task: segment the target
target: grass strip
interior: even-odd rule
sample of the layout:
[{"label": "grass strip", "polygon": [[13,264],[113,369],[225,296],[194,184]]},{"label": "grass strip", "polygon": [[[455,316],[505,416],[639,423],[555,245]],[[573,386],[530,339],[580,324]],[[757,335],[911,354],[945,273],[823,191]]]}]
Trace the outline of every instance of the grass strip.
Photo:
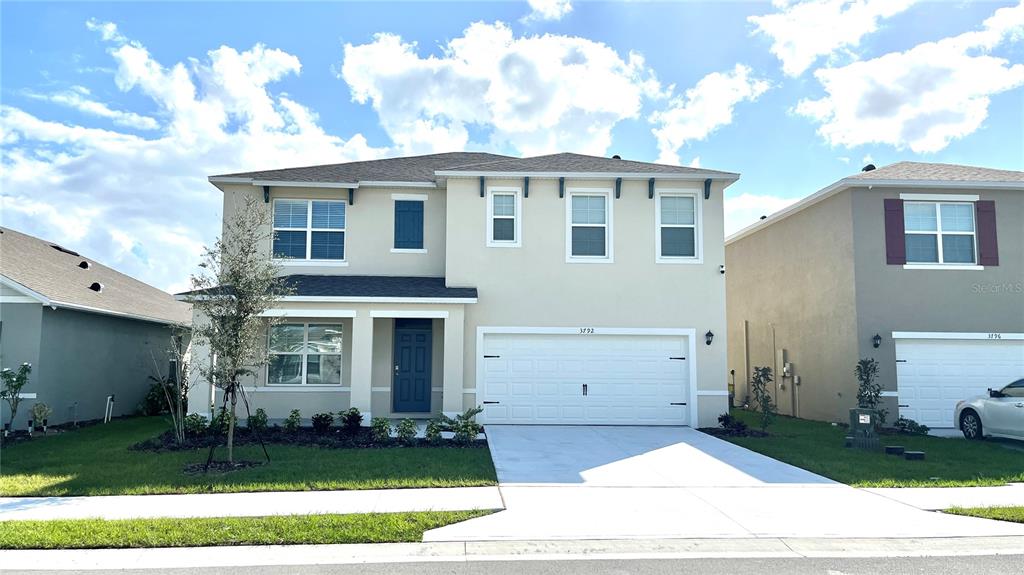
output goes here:
[{"label": "grass strip", "polygon": [[1007,506],[1005,507],[985,507],[969,508],[955,507],[944,511],[947,513],[958,515],[975,517],[1020,523],[1024,523],[1024,506]]}]

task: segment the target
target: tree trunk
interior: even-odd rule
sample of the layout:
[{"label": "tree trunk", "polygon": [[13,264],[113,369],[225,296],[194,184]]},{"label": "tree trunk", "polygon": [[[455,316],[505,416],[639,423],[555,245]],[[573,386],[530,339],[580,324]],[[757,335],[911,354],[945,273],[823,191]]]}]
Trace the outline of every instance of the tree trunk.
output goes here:
[{"label": "tree trunk", "polygon": [[235,427],[237,395],[236,392],[236,386],[232,385],[230,389],[230,405],[231,405],[228,424],[229,424],[227,441],[228,459],[228,463],[233,463],[233,439]]}]

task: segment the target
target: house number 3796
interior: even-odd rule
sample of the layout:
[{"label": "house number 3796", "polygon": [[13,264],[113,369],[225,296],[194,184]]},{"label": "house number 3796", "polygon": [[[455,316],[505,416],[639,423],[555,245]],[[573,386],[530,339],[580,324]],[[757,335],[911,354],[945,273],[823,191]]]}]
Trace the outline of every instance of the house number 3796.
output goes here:
[{"label": "house number 3796", "polygon": [[594,334],[595,332],[594,328],[590,327],[582,327],[580,328],[579,329],[579,334],[583,335],[590,334]]}]

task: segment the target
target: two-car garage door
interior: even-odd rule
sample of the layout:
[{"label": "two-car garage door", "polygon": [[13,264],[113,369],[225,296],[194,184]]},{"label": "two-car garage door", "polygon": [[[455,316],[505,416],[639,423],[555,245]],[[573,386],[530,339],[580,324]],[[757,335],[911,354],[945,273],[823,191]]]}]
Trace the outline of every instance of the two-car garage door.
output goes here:
[{"label": "two-car garage door", "polygon": [[690,343],[687,335],[647,335],[603,333],[599,330],[582,329],[575,333],[484,333],[481,341],[483,349],[479,397],[484,407],[482,421],[493,424],[670,425],[688,425],[690,421]]},{"label": "two-car garage door", "polygon": [[950,428],[958,426],[954,420],[956,401],[985,394],[988,388],[1000,388],[1024,376],[1024,341],[1007,334],[992,334],[990,340],[988,334],[977,334],[974,339],[912,337],[896,339],[897,383],[900,414],[932,428]]}]

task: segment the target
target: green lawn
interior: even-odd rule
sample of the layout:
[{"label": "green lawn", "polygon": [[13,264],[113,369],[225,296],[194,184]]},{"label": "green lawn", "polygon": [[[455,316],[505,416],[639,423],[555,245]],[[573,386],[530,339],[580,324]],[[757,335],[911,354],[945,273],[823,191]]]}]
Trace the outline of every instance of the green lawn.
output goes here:
[{"label": "green lawn", "polygon": [[[157,435],[167,427],[161,417],[119,419],[107,425],[97,425],[53,436],[6,446],[0,452],[0,496],[51,496],[276,491],[477,486],[496,485],[495,472],[487,448],[427,448],[323,449],[312,447],[277,445],[267,446],[272,461],[266,465],[220,474],[183,474],[185,464],[206,461],[206,449],[159,453],[128,450],[135,442]],[[260,447],[236,448],[236,459],[262,460]],[[222,448],[217,451],[222,458],[226,452]]]},{"label": "green lawn", "polygon": [[[926,461],[912,461],[878,452],[844,448],[844,428],[825,423],[779,416],[769,428],[770,438],[723,438],[736,444],[841,482],[860,487],[937,487],[997,485],[1024,481],[1024,457],[1020,451],[1009,449],[992,441],[972,442],[957,438],[943,438],[924,436],[882,436],[882,445],[903,445],[907,450],[926,451]],[[734,409],[733,413],[753,428],[757,426],[757,416],[750,412]]]},{"label": "green lawn", "polygon": [[489,511],[404,513],[213,518],[104,520],[98,519],[0,522],[0,549],[58,549],[167,547],[243,545],[322,544],[420,542],[425,531],[488,514]]},{"label": "green lawn", "polygon": [[992,507],[970,508],[953,508],[946,510],[946,513],[992,519],[1020,523],[1024,523],[1024,506],[1019,506],[1015,507]]}]

